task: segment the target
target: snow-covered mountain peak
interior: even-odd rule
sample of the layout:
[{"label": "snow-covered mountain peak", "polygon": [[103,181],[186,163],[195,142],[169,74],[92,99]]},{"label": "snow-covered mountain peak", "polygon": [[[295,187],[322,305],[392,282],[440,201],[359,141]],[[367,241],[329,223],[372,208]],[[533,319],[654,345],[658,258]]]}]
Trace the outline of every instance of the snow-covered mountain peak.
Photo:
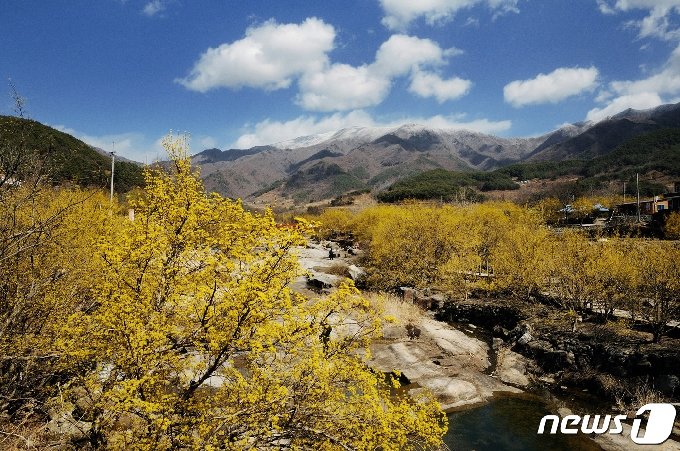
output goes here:
[{"label": "snow-covered mountain peak", "polygon": [[344,142],[348,141],[355,142],[370,142],[391,131],[389,127],[362,127],[356,126],[328,132],[300,137],[294,139],[278,142],[271,146],[283,149],[294,149],[319,145],[329,142]]}]

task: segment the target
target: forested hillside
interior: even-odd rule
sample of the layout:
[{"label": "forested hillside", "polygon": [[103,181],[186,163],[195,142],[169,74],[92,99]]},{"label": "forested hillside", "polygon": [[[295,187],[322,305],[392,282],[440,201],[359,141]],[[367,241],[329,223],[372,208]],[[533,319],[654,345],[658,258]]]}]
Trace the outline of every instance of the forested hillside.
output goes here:
[{"label": "forested hillside", "polygon": [[522,180],[535,179],[547,179],[567,175],[574,175],[600,182],[609,179],[628,179],[634,177],[636,173],[645,174],[651,171],[657,171],[672,177],[680,177],[680,128],[670,128],[653,132],[636,137],[622,144],[606,155],[589,160],[546,161],[514,164],[496,171]]},{"label": "forested hillside", "polygon": [[[566,176],[578,177],[578,183],[574,185],[574,195],[581,195],[583,190],[600,187],[611,181],[626,181],[632,185],[637,173],[643,178],[652,173],[674,179],[680,178],[680,128],[669,128],[656,131],[633,138],[617,147],[611,153],[591,159],[556,161],[544,161],[517,163],[491,172],[431,170],[399,180],[377,196],[380,201],[393,202],[406,199],[477,200],[483,198],[480,192],[495,190],[511,190],[519,187],[516,181],[539,179],[548,180]],[[662,193],[665,189],[663,185],[645,180],[639,185],[642,196],[650,196]]]},{"label": "forested hillside", "polygon": [[[38,165],[44,170],[44,176],[56,184],[70,182],[83,186],[93,186],[106,187],[110,178],[111,159],[97,152],[87,144],[68,134],[32,120],[10,116],[0,116],[0,157],[5,164],[11,165],[13,157],[19,153],[24,153],[24,157],[30,157],[33,166]],[[119,192],[125,192],[136,186],[141,186],[144,182],[141,166],[130,162],[116,161],[114,187]]]},{"label": "forested hillside", "polygon": [[478,200],[482,198],[476,191],[505,190],[516,189],[520,187],[507,174],[496,172],[466,171],[449,171],[442,169],[436,169],[418,174],[401,180],[395,183],[386,190],[378,194],[378,200],[385,202],[393,202],[408,199],[438,199],[449,201],[458,199],[465,200]]}]

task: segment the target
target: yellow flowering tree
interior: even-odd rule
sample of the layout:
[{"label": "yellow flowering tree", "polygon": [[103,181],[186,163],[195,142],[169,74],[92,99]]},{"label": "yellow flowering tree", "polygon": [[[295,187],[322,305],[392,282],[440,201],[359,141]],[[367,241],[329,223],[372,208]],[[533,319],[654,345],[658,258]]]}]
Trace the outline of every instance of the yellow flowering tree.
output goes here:
[{"label": "yellow flowering tree", "polygon": [[641,316],[648,321],[652,328],[653,342],[659,342],[669,329],[669,322],[680,319],[680,267],[678,263],[680,259],[680,246],[676,243],[672,243],[657,241],[651,241],[640,247],[635,262],[639,267],[639,291]]},{"label": "yellow flowering tree", "polygon": [[634,294],[638,289],[637,285],[640,277],[637,261],[639,260],[638,251],[646,243],[637,243],[637,246],[628,240],[612,238],[606,241],[596,243],[595,250],[597,254],[592,257],[591,265],[594,269],[591,279],[591,285],[593,289],[593,300],[602,311],[607,319],[613,318],[615,309],[627,309],[634,319],[637,310],[637,303]]},{"label": "yellow flowering tree", "polygon": [[[469,250],[462,229],[462,222],[456,210],[447,206],[442,208],[425,205],[413,204],[405,207],[377,208],[373,213],[368,215],[375,222],[371,226],[368,248],[370,256],[369,267],[369,283],[384,289],[388,289],[403,285],[421,288],[438,286],[451,274],[460,269],[458,262],[451,259]],[[449,270],[442,272],[441,268],[448,262]]]},{"label": "yellow flowering tree", "polygon": [[493,232],[486,232],[493,238],[485,252],[489,254],[494,274],[493,285],[495,289],[509,293],[520,299],[528,299],[533,295],[538,294],[547,284],[551,266],[551,237],[539,216],[530,210],[525,209],[509,204],[498,204],[486,215],[491,221]]},{"label": "yellow flowering tree", "polygon": [[334,294],[314,301],[292,291],[289,284],[301,274],[293,249],[304,244],[309,227],[303,220],[295,229],[278,227],[269,211],[261,215],[246,211],[239,202],[206,193],[198,177],[191,170],[185,138],[168,138],[164,142],[174,166],[172,172],[147,171],[145,192],[134,201],[135,221],[110,231],[100,242],[94,307],[71,315],[61,345],[67,364],[81,369],[81,376],[72,380],[62,399],[76,406],[80,419],[87,424],[90,443],[117,449],[287,449],[400,449],[438,445],[447,426],[438,405],[428,395],[417,398],[393,395],[391,381],[367,367],[369,341],[381,332],[380,309],[368,303],[350,283],[342,284]]},{"label": "yellow flowering tree", "polygon": [[[73,188],[57,189],[39,184],[31,186],[21,185],[6,189],[0,189],[0,410],[9,414],[14,422],[30,414],[49,396],[56,383],[71,373],[69,368],[56,368],[58,355],[53,345],[65,320],[75,309],[85,309],[91,301],[90,291],[92,272],[89,263],[97,234],[109,218],[109,199],[98,191]],[[83,227],[82,218],[87,218],[88,227]]]},{"label": "yellow flowering tree", "polygon": [[677,211],[670,214],[667,218],[664,226],[664,230],[666,238],[676,240],[680,239],[680,212]]},{"label": "yellow flowering tree", "polygon": [[553,282],[551,288],[562,302],[562,307],[567,310],[577,312],[582,312],[591,306],[596,293],[594,286],[599,269],[596,263],[598,259],[598,249],[595,243],[590,242],[588,238],[577,231],[565,230],[553,247],[556,263],[552,269],[551,278]]},{"label": "yellow flowering tree", "polygon": [[319,215],[318,219],[321,224],[318,231],[321,238],[326,239],[331,239],[348,235],[352,232],[352,227],[353,216],[349,210],[341,208],[328,208]]}]

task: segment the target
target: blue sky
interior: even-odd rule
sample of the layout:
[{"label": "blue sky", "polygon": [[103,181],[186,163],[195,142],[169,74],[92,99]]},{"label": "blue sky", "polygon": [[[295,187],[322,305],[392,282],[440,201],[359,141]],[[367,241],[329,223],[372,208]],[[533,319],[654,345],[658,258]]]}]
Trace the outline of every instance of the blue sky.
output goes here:
[{"label": "blue sky", "polygon": [[[191,133],[194,153],[209,147],[248,147],[351,126],[390,125],[416,121],[438,127],[466,128],[502,136],[539,135],[564,123],[603,118],[628,107],[645,108],[680,100],[680,0],[369,0],[315,1],[63,0],[4,0],[0,17],[0,78],[11,79],[26,100],[30,117],[69,132],[91,144],[110,149],[113,140],[119,153],[144,162],[162,155],[158,140],[171,130]],[[0,114],[10,114],[13,108],[8,94],[0,102]]]}]

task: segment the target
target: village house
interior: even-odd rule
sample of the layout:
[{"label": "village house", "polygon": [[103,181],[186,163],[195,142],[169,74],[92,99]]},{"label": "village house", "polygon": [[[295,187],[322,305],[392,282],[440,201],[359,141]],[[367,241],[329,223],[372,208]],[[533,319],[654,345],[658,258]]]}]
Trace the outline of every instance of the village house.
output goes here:
[{"label": "village house", "polygon": [[[663,195],[656,196],[652,199],[648,199],[640,200],[639,205],[640,211],[640,215],[653,215],[657,213],[662,213],[676,211],[680,211],[680,182],[674,183],[674,192]],[[616,205],[615,210],[616,214],[627,216],[636,216],[638,213],[638,202],[634,201]]]}]

